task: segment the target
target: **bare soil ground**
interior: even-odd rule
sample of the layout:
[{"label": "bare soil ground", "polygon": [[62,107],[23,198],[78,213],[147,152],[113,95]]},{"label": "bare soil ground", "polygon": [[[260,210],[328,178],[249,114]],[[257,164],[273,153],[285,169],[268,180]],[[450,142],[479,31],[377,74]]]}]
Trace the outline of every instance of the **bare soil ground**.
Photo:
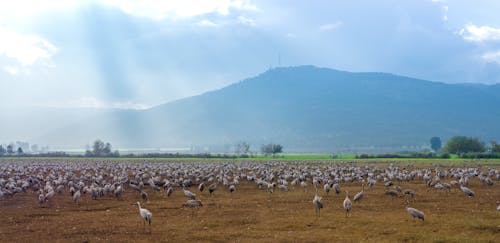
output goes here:
[{"label": "bare soil ground", "polygon": [[[404,182],[398,183],[403,189],[410,188],[416,191],[415,201],[410,205],[426,213],[425,221],[414,221],[406,211],[402,198],[392,198],[384,194],[384,185],[380,182],[372,189],[365,189],[365,196],[360,203],[353,203],[353,213],[346,219],[342,204],[346,193],[335,194],[332,190],[327,197],[323,190],[318,189],[323,198],[324,207],[320,217],[316,217],[312,202],[314,191],[310,184],[306,193],[300,188],[287,192],[276,190],[273,194],[257,189],[256,184],[243,181],[233,194],[221,185],[211,198],[206,190],[200,198],[205,205],[199,209],[184,209],[180,207],[186,200],[181,189],[177,188],[169,199],[164,192],[147,191],[151,201],[142,205],[153,213],[153,227],[143,226],[135,201],[142,201],[138,193],[128,189],[121,200],[110,197],[91,200],[89,195],[84,195],[79,206],[73,203],[67,191],[56,195],[51,207],[38,205],[36,193],[32,192],[18,194],[13,197],[0,199],[0,242],[94,242],[98,241],[115,242],[389,242],[500,242],[500,212],[496,208],[500,200],[500,184],[497,180],[493,186],[485,186],[475,178],[468,187],[475,191],[476,197],[469,198],[457,187],[448,192],[429,189],[422,181]],[[351,197],[360,190],[360,183],[341,184],[342,190],[350,190]],[[193,186],[192,191],[200,195],[199,191]]]}]

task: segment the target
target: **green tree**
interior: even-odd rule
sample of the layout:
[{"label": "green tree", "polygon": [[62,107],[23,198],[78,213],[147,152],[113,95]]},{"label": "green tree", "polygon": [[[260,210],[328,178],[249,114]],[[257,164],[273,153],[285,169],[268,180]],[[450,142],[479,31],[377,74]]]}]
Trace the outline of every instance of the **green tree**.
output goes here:
[{"label": "green tree", "polygon": [[85,153],[85,156],[92,157],[106,157],[119,156],[119,152],[118,151],[112,152],[112,145],[108,142],[106,143],[99,139],[93,142],[92,149],[91,151],[88,147]]},{"label": "green tree", "polygon": [[235,152],[238,154],[245,154],[249,153],[250,146],[251,145],[245,142],[241,142],[236,145]]},{"label": "green tree", "polygon": [[0,156],[6,155],[4,154],[7,152],[5,148],[1,145],[0,146]]},{"label": "green tree", "polygon": [[438,137],[432,137],[430,140],[430,142],[432,150],[433,150],[437,153],[439,152],[442,146],[442,143],[440,138]]},{"label": "green tree", "polygon": [[448,153],[459,154],[471,152],[484,152],[485,150],[485,145],[479,139],[475,138],[471,138],[463,136],[454,136],[448,141],[443,149],[443,151],[447,152]]},{"label": "green tree", "polygon": [[13,144],[9,144],[8,146],[7,144],[7,154],[10,155],[14,154],[14,146]]},{"label": "green tree", "polygon": [[18,155],[22,155],[23,154],[23,150],[22,147],[18,147],[17,152]]},{"label": "green tree", "polygon": [[273,156],[278,153],[282,153],[283,149],[283,146],[279,144],[268,144],[266,145],[262,145],[261,148],[261,152],[265,154],[266,155],[272,154]]},{"label": "green tree", "polygon": [[31,144],[31,152],[36,153],[38,152],[38,145],[37,144],[33,144],[32,146]]},{"label": "green tree", "polygon": [[494,153],[500,153],[500,144],[496,144],[498,143],[495,141],[491,141],[491,152]]}]

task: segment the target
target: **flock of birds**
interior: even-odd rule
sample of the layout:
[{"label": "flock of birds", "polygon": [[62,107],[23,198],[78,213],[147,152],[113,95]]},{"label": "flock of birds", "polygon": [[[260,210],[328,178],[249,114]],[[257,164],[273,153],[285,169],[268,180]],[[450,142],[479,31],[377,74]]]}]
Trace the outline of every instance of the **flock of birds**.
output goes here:
[{"label": "flock of birds", "polygon": [[[318,194],[322,188],[327,195],[332,191],[338,194],[342,191],[340,186],[357,182],[362,184],[361,191],[355,194],[351,201],[347,189],[343,205],[346,219],[353,209],[353,202],[360,202],[365,194],[365,185],[371,189],[378,183],[383,183],[386,195],[393,197],[404,197],[407,211],[412,218],[424,220],[426,215],[421,211],[409,206],[415,195],[415,191],[411,189],[402,189],[398,182],[421,180],[431,189],[449,191],[453,187],[459,188],[467,197],[475,197],[474,191],[468,187],[469,181],[476,178],[487,187],[498,186],[500,179],[500,171],[494,168],[476,167],[459,167],[443,168],[436,164],[428,168],[416,168],[410,164],[403,166],[391,164],[383,168],[375,166],[357,166],[348,162],[280,162],[276,161],[264,162],[141,162],[103,162],[87,161],[75,162],[53,161],[18,161],[0,163],[0,198],[15,200],[15,195],[21,193],[35,193],[40,205],[50,207],[55,196],[64,196],[68,192],[75,204],[79,204],[82,196],[86,195],[95,200],[104,197],[113,197],[120,201],[125,190],[136,191],[146,203],[150,198],[144,189],[148,187],[153,191],[164,191],[169,198],[174,191],[181,188],[187,200],[182,206],[188,208],[198,208],[204,205],[193,191],[198,190],[201,194],[206,188],[211,196],[219,187],[232,193],[236,191],[242,181],[254,183],[258,189],[266,191],[271,194],[276,190],[287,191],[300,187],[306,192],[310,186],[316,191],[312,201],[317,217],[323,207],[322,198]],[[137,202],[140,217],[150,226],[152,222],[152,213]],[[495,210],[500,210],[499,204]]]}]

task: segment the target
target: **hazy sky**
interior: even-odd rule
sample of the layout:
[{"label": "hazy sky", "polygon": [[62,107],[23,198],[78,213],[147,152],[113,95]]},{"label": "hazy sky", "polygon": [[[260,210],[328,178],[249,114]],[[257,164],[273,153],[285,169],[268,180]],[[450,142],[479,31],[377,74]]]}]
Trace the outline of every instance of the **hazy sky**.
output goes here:
[{"label": "hazy sky", "polygon": [[130,1],[106,0],[101,1],[83,0],[15,0],[0,3],[0,110],[26,109],[36,107],[80,107],[141,109],[224,86],[264,71],[271,66],[284,65],[314,65],[352,71],[380,71],[445,82],[469,82],[500,83],[500,1],[440,0],[291,1],[287,0],[158,0]]}]

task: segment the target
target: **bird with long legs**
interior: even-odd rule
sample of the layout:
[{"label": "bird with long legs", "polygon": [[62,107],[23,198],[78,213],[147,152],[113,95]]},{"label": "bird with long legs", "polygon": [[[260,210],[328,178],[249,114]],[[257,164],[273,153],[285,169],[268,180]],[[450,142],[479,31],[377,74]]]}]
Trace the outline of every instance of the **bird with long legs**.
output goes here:
[{"label": "bird with long legs", "polygon": [[347,219],[348,215],[352,209],[352,203],[350,199],[349,198],[349,193],[350,192],[346,191],[346,197],[343,203],[343,206],[346,212],[346,217]]},{"label": "bird with long legs", "polygon": [[141,217],[144,221],[143,222],[143,227],[145,224],[145,222],[147,222],[149,226],[150,227],[151,227],[152,219],[152,213],[148,210],[144,208],[141,207],[141,205],[139,201],[137,201],[137,205],[139,209],[139,213]]}]

